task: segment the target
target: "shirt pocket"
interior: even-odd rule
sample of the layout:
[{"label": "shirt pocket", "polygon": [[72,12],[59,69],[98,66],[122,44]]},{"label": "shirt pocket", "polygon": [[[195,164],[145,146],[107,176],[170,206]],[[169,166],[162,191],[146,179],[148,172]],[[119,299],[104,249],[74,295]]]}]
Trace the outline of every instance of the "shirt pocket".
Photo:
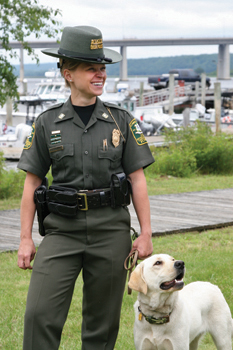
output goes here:
[{"label": "shirt pocket", "polygon": [[52,175],[54,179],[55,182],[67,182],[72,179],[73,179],[75,175],[74,168],[75,163],[74,158],[74,145],[72,144],[65,144],[61,145],[52,147],[49,147],[49,151],[52,162]]},{"label": "shirt pocket", "polygon": [[[100,161],[100,163],[104,163],[101,165],[105,165],[107,168],[115,170],[121,167],[122,157],[122,147],[119,146],[115,148],[111,147],[108,147],[108,149],[104,150],[101,148],[99,148],[98,155],[98,157]],[[105,171],[107,170],[106,168]]]}]

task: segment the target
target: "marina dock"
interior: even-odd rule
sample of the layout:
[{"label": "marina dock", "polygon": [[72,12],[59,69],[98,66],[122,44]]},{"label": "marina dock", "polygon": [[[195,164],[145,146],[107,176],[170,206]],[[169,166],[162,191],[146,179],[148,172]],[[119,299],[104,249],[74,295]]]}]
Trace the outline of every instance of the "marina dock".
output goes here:
[{"label": "marina dock", "polygon": [[[233,188],[229,189],[183,193],[177,194],[150,196],[151,219],[153,236],[155,237],[169,234],[182,233],[194,231],[200,231],[233,225]],[[1,223],[0,234],[0,252],[7,251],[13,251],[17,250],[19,246],[20,224],[20,209],[15,210],[0,211],[0,219]],[[139,224],[132,203],[129,207],[132,221],[131,226],[138,232],[140,232]],[[34,243],[38,246],[43,238],[39,235],[37,219],[35,218],[33,228],[33,237]]]}]

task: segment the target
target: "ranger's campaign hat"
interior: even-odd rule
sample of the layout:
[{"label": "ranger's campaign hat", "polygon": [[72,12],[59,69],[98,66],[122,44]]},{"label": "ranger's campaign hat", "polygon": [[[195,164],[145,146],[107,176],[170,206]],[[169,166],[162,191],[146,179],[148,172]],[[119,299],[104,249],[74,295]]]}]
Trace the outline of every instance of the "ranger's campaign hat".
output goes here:
[{"label": "ranger's campaign hat", "polygon": [[94,27],[86,26],[77,26],[73,27],[65,27],[63,31],[59,48],[42,50],[43,53],[47,55],[63,59],[69,59],[93,63],[113,64],[122,60],[122,56],[117,52],[113,50],[109,49],[103,47],[103,43],[102,34],[100,30]]}]

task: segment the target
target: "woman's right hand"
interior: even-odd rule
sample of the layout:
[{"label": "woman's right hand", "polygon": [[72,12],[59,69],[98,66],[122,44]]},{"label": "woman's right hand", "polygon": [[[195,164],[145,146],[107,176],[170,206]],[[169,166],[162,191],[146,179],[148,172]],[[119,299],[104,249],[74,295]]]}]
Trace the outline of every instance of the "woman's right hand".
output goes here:
[{"label": "woman's right hand", "polygon": [[26,270],[27,269],[32,269],[31,262],[34,259],[36,252],[35,246],[33,240],[30,238],[25,238],[21,240],[18,252],[18,264],[19,268]]},{"label": "woman's right hand", "polygon": [[37,176],[27,171],[26,179],[25,180],[23,194],[21,204],[21,233],[20,237],[21,239],[19,248],[18,253],[18,266],[22,269],[26,270],[27,269],[32,269],[31,262],[35,258],[36,251],[34,243],[32,239],[32,230],[35,213],[36,208],[34,201],[34,192],[37,187],[41,184],[42,180]]}]

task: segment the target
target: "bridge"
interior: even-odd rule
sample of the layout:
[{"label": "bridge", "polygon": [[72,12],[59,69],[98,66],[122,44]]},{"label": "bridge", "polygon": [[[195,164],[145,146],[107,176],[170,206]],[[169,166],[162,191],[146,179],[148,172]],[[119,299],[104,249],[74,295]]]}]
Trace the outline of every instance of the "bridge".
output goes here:
[{"label": "bridge", "polygon": [[[132,39],[110,40],[104,40],[104,47],[120,47],[120,51],[123,57],[123,59],[120,64],[120,81],[127,81],[127,47],[148,46],[177,46],[190,45],[188,46],[197,45],[218,45],[218,52],[217,75],[217,79],[222,80],[230,79],[230,55],[229,46],[233,44],[233,38],[227,37],[221,38],[181,38],[177,39],[173,38],[167,39]],[[59,44],[55,41],[32,41],[28,43],[34,50],[39,48],[43,49],[48,48],[58,48]],[[20,63],[21,67],[20,72],[20,79],[22,82],[24,76],[23,69],[23,48],[20,42],[11,42],[10,44],[12,48],[20,50]],[[0,50],[2,47],[0,42],[0,44]]]}]

